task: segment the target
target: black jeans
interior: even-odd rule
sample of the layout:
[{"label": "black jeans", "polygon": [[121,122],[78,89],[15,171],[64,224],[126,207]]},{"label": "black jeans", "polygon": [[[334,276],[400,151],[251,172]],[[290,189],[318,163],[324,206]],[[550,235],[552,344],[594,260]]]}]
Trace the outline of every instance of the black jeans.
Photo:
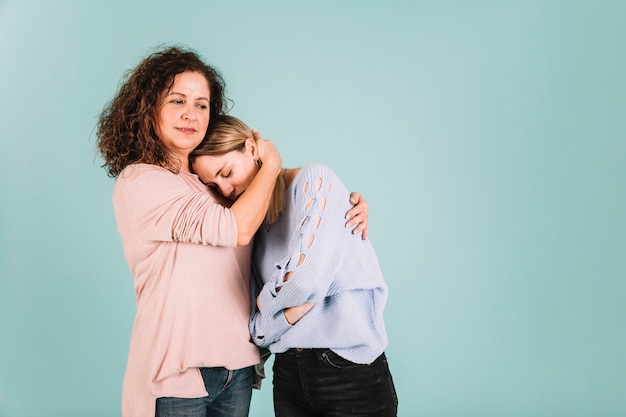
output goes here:
[{"label": "black jeans", "polygon": [[351,416],[368,416],[393,417],[397,415],[398,400],[385,354],[381,354],[374,362],[368,365],[356,364],[341,357],[328,349],[291,349],[286,352],[276,355],[273,367],[274,401],[275,415],[279,417],[322,416],[330,417]]}]

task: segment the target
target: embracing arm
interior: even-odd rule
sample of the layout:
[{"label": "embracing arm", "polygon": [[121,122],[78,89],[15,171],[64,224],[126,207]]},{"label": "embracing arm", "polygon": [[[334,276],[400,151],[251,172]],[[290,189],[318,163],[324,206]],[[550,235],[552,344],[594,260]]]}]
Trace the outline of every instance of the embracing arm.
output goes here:
[{"label": "embracing arm", "polygon": [[238,246],[245,246],[251,241],[266,215],[269,205],[271,197],[276,181],[281,169],[281,158],[275,145],[270,141],[262,139],[256,130],[253,131],[259,151],[259,156],[262,161],[261,167],[252,182],[231,207],[237,223],[238,231],[238,235],[237,242]]},{"label": "embracing arm", "polygon": [[217,203],[209,193],[202,190],[202,184],[198,181],[198,188],[189,183],[198,180],[182,177],[186,174],[175,174],[162,167],[146,164],[135,164],[126,168],[116,180],[113,196],[113,203],[118,226],[135,241],[144,243],[173,241],[221,246],[237,246],[237,224],[231,210]]}]

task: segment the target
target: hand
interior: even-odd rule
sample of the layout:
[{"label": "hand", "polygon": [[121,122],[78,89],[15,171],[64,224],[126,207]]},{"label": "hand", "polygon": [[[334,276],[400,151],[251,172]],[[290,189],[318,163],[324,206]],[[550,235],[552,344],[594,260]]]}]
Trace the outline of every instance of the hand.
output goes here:
[{"label": "hand", "polygon": [[316,304],[311,302],[306,302],[298,306],[288,308],[284,310],[285,317],[289,324],[294,325]]},{"label": "hand", "polygon": [[280,172],[282,165],[282,159],[278,150],[274,143],[270,140],[266,140],[262,138],[261,134],[255,129],[252,130],[254,140],[257,146],[257,150],[259,159],[264,167]]},{"label": "hand", "polygon": [[348,220],[346,223],[346,227],[354,227],[352,231],[353,234],[361,233],[362,239],[366,241],[368,233],[368,227],[367,223],[368,217],[368,202],[357,192],[352,192],[350,195],[350,203],[355,205],[352,209],[347,212],[346,217]]}]

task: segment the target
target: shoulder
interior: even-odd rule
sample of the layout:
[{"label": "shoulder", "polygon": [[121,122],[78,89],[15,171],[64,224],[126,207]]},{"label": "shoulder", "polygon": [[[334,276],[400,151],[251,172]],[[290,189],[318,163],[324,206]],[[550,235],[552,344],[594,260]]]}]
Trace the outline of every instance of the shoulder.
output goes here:
[{"label": "shoulder", "polygon": [[150,164],[138,163],[127,166],[119,175],[114,186],[118,191],[125,190],[129,192],[145,194],[146,193],[154,193],[157,189],[161,194],[166,190],[186,188],[184,182],[179,174],[174,173],[165,168]]},{"label": "shoulder", "polygon": [[177,175],[172,172],[162,167],[155,165],[151,164],[139,163],[135,163],[127,166],[122,170],[118,177],[118,180],[122,180],[135,179],[144,175],[149,176],[153,175],[157,176],[172,175]]},{"label": "shoulder", "polygon": [[154,182],[163,185],[170,183],[178,183],[184,181],[183,177],[186,175],[191,175],[196,176],[193,174],[187,174],[183,172],[177,173],[171,171],[163,167],[151,164],[139,163],[127,165],[117,178],[116,182],[141,183],[150,183]]},{"label": "shoulder", "polygon": [[[343,198],[347,191],[345,186],[333,170],[328,166],[321,164],[311,164],[302,167],[293,181],[291,189],[292,195],[295,200],[317,196],[331,197],[332,196]],[[347,197],[345,200],[348,201]]]},{"label": "shoulder", "polygon": [[295,181],[300,183],[312,181],[312,180],[333,181],[338,178],[335,172],[329,167],[325,165],[321,164],[309,164],[301,168],[298,174],[295,179]]}]

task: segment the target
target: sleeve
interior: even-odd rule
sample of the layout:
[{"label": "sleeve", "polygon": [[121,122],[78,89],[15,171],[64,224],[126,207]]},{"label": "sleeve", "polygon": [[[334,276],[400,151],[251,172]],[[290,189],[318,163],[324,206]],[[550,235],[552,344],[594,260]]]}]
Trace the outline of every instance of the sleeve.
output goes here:
[{"label": "sleeve", "polygon": [[279,339],[281,335],[291,327],[284,316],[283,309],[307,302],[317,303],[334,293],[333,283],[336,258],[339,254],[339,234],[351,232],[344,226],[344,215],[349,207],[349,193],[345,187],[329,168],[321,166],[313,166],[317,169],[307,169],[299,174],[292,192],[293,204],[287,217],[296,224],[288,246],[287,258],[276,264],[275,274],[261,289],[259,295],[260,310],[253,315],[250,321],[250,329],[256,343],[260,346],[267,346]]},{"label": "sleeve", "polygon": [[282,335],[293,326],[287,322],[282,310],[272,317],[268,317],[257,312],[251,316],[250,323],[250,330],[254,343],[261,348],[268,348],[270,345],[279,340]]},{"label": "sleeve", "polygon": [[270,320],[259,312],[257,305],[257,297],[262,289],[263,285],[260,275],[256,267],[256,263],[252,261],[250,287],[251,291],[251,316],[249,322],[249,329],[252,340],[258,346],[262,348],[266,348],[279,338],[285,332],[292,326],[287,321],[282,310],[279,312]]},{"label": "sleeve", "polygon": [[147,165],[135,167],[133,172],[120,176],[116,182],[114,193],[114,203],[118,217],[123,215],[137,238],[143,241],[172,241],[223,246],[237,246],[237,223],[231,210],[217,203],[208,190],[204,192],[191,186],[182,178],[163,168]]}]

